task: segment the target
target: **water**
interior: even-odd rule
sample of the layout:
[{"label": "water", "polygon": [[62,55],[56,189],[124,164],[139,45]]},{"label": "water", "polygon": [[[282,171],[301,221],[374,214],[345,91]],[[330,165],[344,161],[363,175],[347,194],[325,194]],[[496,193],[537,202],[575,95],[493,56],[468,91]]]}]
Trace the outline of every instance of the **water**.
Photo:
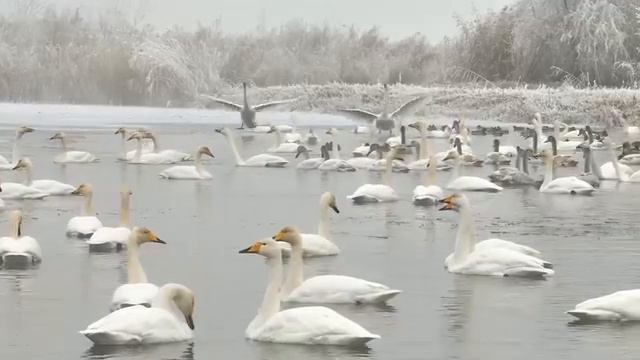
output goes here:
[{"label": "water", "polygon": [[[95,108],[90,119],[78,115],[76,108],[64,108],[61,116],[44,106],[3,108],[0,124],[23,121],[41,130],[25,136],[23,152],[34,160],[34,178],[51,178],[75,184],[91,182],[95,188],[94,207],[105,225],[117,224],[118,190],[125,181],[132,187],[132,223],[151,227],[168,245],[145,244],[140,254],[149,279],[157,284],[178,281],[196,292],[195,335],[194,343],[139,347],[97,347],[77,332],[106,314],[113,290],[126,279],[125,253],[89,254],[83,241],[64,237],[66,221],[80,210],[82,199],[75,197],[52,197],[43,201],[7,202],[7,207],[25,210],[24,232],[39,239],[45,258],[39,269],[23,271],[0,270],[0,357],[10,359],[208,359],[213,358],[232,359],[506,359],[521,358],[572,359],[633,358],[640,350],[640,326],[615,324],[573,326],[565,312],[584,299],[639,286],[640,250],[637,234],[637,202],[640,185],[607,183],[592,197],[546,196],[533,189],[508,189],[499,194],[470,193],[478,239],[497,237],[533,246],[543,252],[545,258],[555,264],[556,276],[546,281],[452,275],[443,269],[443,259],[452,251],[458,219],[455,213],[413,207],[410,193],[421,180],[422,173],[394,174],[392,181],[403,200],[392,204],[353,206],[345,197],[363,183],[381,181],[381,175],[367,172],[345,173],[300,172],[293,169],[235,168],[226,140],[205,122],[208,113],[182,115],[177,126],[168,119],[180,110],[153,110],[153,117],[141,118],[132,112],[115,118],[108,108]],[[344,274],[379,282],[404,291],[386,307],[339,305],[330,307],[383,337],[364,349],[263,344],[244,340],[244,329],[254,316],[267,281],[263,258],[236,253],[258,238],[272,235],[282,226],[292,224],[307,232],[316,231],[319,195],[327,189],[336,194],[341,213],[333,217],[332,235],[342,252],[339,256],[308,260],[305,275]],[[121,123],[154,123],[163,147],[191,151],[200,145],[209,145],[217,157],[206,165],[215,178],[209,182],[166,181],[156,178],[163,166],[129,166],[116,162],[120,141],[111,128]],[[74,116],[76,146],[93,152],[102,159],[98,164],[61,166],[51,163],[58,146],[46,140],[57,125]],[[256,135],[242,142],[243,154],[262,153],[273,141],[270,135]],[[368,138],[343,131],[337,137],[345,154]],[[473,147],[478,154],[490,151],[491,137],[474,137]],[[299,115],[301,124],[318,124],[327,118],[318,115]],[[21,181],[23,173],[1,172],[1,181]],[[237,116],[216,112],[213,120],[236,123]],[[487,176],[491,167],[464,169],[469,174]],[[512,135],[501,138],[506,144],[525,144],[524,140]],[[449,174],[440,172],[439,184],[446,184]],[[0,132],[0,139],[11,139],[11,130]],[[6,216],[1,216],[0,230],[6,228]],[[578,169],[559,169],[562,176]],[[10,146],[9,142],[0,145],[6,154]],[[436,145],[441,150],[447,145],[440,139]]]}]

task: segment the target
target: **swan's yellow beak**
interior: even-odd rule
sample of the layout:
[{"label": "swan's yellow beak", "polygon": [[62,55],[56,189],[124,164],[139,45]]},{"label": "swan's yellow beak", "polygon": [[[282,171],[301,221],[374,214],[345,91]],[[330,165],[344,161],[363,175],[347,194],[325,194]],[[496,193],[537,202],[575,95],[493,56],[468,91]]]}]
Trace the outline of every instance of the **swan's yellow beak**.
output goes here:
[{"label": "swan's yellow beak", "polygon": [[259,253],[262,246],[262,243],[259,242],[255,242],[250,246],[246,248],[239,251],[239,253]]},{"label": "swan's yellow beak", "polygon": [[455,197],[455,195],[451,195],[439,201],[445,205],[439,209],[440,211],[449,210],[453,210],[455,209],[453,201]]},{"label": "swan's yellow beak", "polygon": [[285,236],[283,232],[281,231],[272,237],[273,240],[280,241],[284,241]]},{"label": "swan's yellow beak", "polygon": [[151,242],[159,243],[164,244],[166,244],[166,242],[157,237],[153,232],[149,232],[149,233],[148,237]]}]

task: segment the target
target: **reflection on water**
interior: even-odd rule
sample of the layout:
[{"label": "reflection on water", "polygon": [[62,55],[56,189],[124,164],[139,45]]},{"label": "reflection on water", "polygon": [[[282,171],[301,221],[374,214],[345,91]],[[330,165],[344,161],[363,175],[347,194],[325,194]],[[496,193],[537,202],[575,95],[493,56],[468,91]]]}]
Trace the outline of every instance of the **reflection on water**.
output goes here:
[{"label": "reflection on water", "polygon": [[373,351],[367,346],[356,347],[334,346],[325,346],[317,345],[313,346],[305,345],[265,343],[255,342],[248,342],[256,356],[254,358],[266,360],[289,359],[303,359],[316,360],[354,358],[368,358],[373,355]]},{"label": "reflection on water", "polygon": [[82,359],[107,359],[116,358],[142,360],[155,360],[159,359],[174,360],[191,360],[195,359],[193,343],[177,343],[173,344],[156,344],[132,346],[93,346],[87,350],[82,355]]}]

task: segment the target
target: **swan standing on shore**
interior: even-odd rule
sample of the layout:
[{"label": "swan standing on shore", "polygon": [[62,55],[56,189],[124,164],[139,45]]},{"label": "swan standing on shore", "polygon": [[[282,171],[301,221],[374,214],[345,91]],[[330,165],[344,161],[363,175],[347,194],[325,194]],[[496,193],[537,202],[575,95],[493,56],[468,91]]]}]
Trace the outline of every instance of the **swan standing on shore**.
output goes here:
[{"label": "swan standing on shore", "polygon": [[40,263],[42,260],[42,252],[37,240],[32,237],[22,235],[22,212],[19,210],[12,210],[9,215],[9,235],[0,238],[0,258],[2,266],[6,268],[21,268]]},{"label": "swan standing on shore", "polygon": [[58,132],[48,139],[51,140],[60,140],[63,149],[62,153],[54,157],[54,163],[89,163],[99,161],[91,152],[82,151],[68,150],[66,139],[66,135],[62,132]]},{"label": "swan standing on shore", "polygon": [[241,125],[240,129],[243,129],[245,126],[250,129],[254,129],[258,126],[255,119],[257,112],[270,108],[296,101],[298,99],[291,99],[275,101],[265,103],[253,106],[250,107],[247,96],[247,86],[246,82],[243,82],[243,105],[241,105],[225,100],[206,95],[202,95],[205,99],[223,106],[233,111],[240,111]]},{"label": "swan standing on shore", "polygon": [[0,170],[12,170],[15,166],[21,157],[20,142],[24,134],[33,132],[35,129],[26,126],[22,126],[17,129],[12,151],[12,157],[10,163],[4,156],[0,155]]},{"label": "swan standing on shore", "polygon": [[122,247],[127,245],[131,233],[130,226],[130,197],[132,193],[126,185],[120,192],[120,206],[119,223],[118,227],[101,227],[96,230],[87,241],[90,251],[110,251],[114,249],[120,250]]},{"label": "swan standing on shore", "polygon": [[284,167],[288,164],[288,160],[278,156],[267,154],[254,155],[246,160],[243,159],[238,151],[233,134],[230,129],[226,128],[216,129],[215,131],[223,135],[227,138],[229,144],[236,161],[236,166],[249,167]]},{"label": "swan standing on shore", "polygon": [[45,194],[54,196],[61,195],[71,195],[73,191],[75,191],[76,187],[71,185],[54,180],[44,179],[36,180],[32,180],[33,165],[30,159],[25,157],[19,160],[13,169],[16,170],[24,169],[26,173],[26,185]]},{"label": "swan standing on shore", "polygon": [[88,338],[97,345],[134,345],[178,342],[192,339],[194,326],[193,316],[195,297],[192,291],[183,285],[170,283],[162,286],[159,290],[150,307],[138,306],[127,307],[113,312],[91,324],[80,333]]},{"label": "swan standing on shore", "polygon": [[459,221],[454,252],[445,259],[445,266],[449,272],[471,275],[479,275],[509,277],[511,276],[539,278],[555,274],[550,263],[535,257],[540,254],[537,250],[512,242],[499,239],[489,239],[476,244],[470,205],[466,196],[461,194],[455,194],[440,200],[445,205],[439,210],[452,210],[459,213]]},{"label": "swan standing on shore", "polygon": [[166,169],[160,172],[159,176],[166,179],[191,180],[207,180],[212,179],[212,175],[202,167],[202,156],[206,155],[212,158],[216,158],[208,147],[204,146],[197,151],[195,158],[195,162],[193,166],[186,165],[174,166]]},{"label": "swan standing on shore", "polygon": [[280,311],[280,301],[283,272],[282,259],[282,252],[275,240],[268,238],[256,242],[247,248],[238,252],[242,254],[258,254],[266,257],[269,279],[262,303],[256,316],[247,327],[244,335],[249,339],[266,342],[298,344],[361,346],[374,339],[379,339],[379,335],[373,334],[354,322],[326,307],[318,306],[311,306],[292,308]]},{"label": "swan standing on shore", "polygon": [[139,259],[139,249],[142,244],[148,243],[167,244],[163,240],[159,239],[152,231],[146,228],[141,228],[135,227],[130,232],[127,241],[127,267],[128,283],[121,285],[114,291],[111,302],[111,310],[114,311],[121,308],[138,305],[149,307],[158,291],[158,287],[149,282]]},{"label": "swan standing on shore", "polygon": [[95,215],[91,215],[93,211],[92,205],[93,189],[91,185],[86,183],[80,185],[77,189],[72,192],[72,195],[81,195],[85,199],[80,216],[76,216],[69,219],[66,232],[67,236],[86,238],[90,237],[95,231],[103,226],[100,220]]}]

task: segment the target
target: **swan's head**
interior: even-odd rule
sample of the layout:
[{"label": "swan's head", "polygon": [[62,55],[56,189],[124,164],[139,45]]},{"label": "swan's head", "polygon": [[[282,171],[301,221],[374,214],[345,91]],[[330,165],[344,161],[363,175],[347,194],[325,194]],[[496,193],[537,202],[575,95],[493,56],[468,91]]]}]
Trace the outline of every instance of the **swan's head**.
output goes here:
[{"label": "swan's head", "polygon": [[126,136],[126,132],[127,132],[125,128],[123,127],[121,127],[117,129],[114,134],[121,134],[122,136]]},{"label": "swan's head", "polygon": [[549,136],[548,136],[546,141],[544,142],[547,143],[555,143],[556,141],[556,140],[555,136],[551,135]]},{"label": "swan's head", "polygon": [[286,226],[280,230],[277,234],[271,238],[276,241],[281,241],[289,243],[301,242],[302,240],[300,235],[296,228],[292,226]]},{"label": "swan's head", "polygon": [[199,147],[198,154],[210,156],[211,158],[215,158],[215,157],[209,147],[205,146]]},{"label": "swan's head", "polygon": [[13,170],[25,169],[29,169],[33,167],[33,165],[30,159],[25,157],[24,157],[20,159],[12,169]]},{"label": "swan's head", "polygon": [[17,129],[17,131],[18,135],[22,136],[23,135],[26,133],[30,133],[34,131],[34,129],[30,127],[22,126]]},{"label": "swan's head", "polygon": [[177,308],[184,316],[186,322],[190,329],[195,329],[193,318],[193,314],[195,306],[195,297],[193,292],[188,288],[182,285],[178,284],[166,284],[161,288],[169,288],[170,290],[171,298],[175,304]]},{"label": "swan's head", "polygon": [[469,205],[469,202],[466,196],[462,194],[453,194],[440,200],[439,202],[445,204],[438,210],[443,211],[448,210],[459,211],[460,209]]},{"label": "swan's head", "polygon": [[49,138],[49,140],[54,140],[59,139],[57,140],[62,140],[66,138],[66,135],[62,132],[58,132]]},{"label": "swan's head", "polygon": [[90,195],[93,193],[93,189],[91,184],[87,183],[84,183],[80,185],[70,194],[74,195],[80,195],[85,196]]},{"label": "swan's head", "polygon": [[157,237],[151,230],[145,227],[134,227],[131,233],[130,237],[139,245],[146,243],[155,243],[166,244],[166,242]]},{"label": "swan's head", "polygon": [[135,131],[127,138],[127,142],[134,139],[139,140],[146,139],[150,139],[155,140],[155,136],[150,132],[146,130],[142,129],[139,129]]},{"label": "swan's head", "polygon": [[321,206],[330,208],[336,213],[340,213],[340,212],[337,206],[336,199],[335,195],[330,192],[326,192],[322,194],[320,198],[320,202]]},{"label": "swan's head", "polygon": [[275,258],[281,256],[282,250],[277,244],[275,240],[270,238],[266,238],[257,241],[248,247],[239,251],[240,254],[258,254],[264,256],[268,258]]},{"label": "swan's head", "polygon": [[299,145],[296,150],[296,153],[295,158],[298,158],[301,154],[310,152],[309,151],[309,149],[303,145]]},{"label": "swan's head", "polygon": [[412,123],[408,125],[408,126],[417,130],[420,131],[423,129],[427,130],[426,129],[426,123],[419,121]]},{"label": "swan's head", "polygon": [[229,136],[230,134],[230,130],[228,128],[224,127],[225,128],[221,128],[215,129],[215,133],[216,132],[225,136]]}]

